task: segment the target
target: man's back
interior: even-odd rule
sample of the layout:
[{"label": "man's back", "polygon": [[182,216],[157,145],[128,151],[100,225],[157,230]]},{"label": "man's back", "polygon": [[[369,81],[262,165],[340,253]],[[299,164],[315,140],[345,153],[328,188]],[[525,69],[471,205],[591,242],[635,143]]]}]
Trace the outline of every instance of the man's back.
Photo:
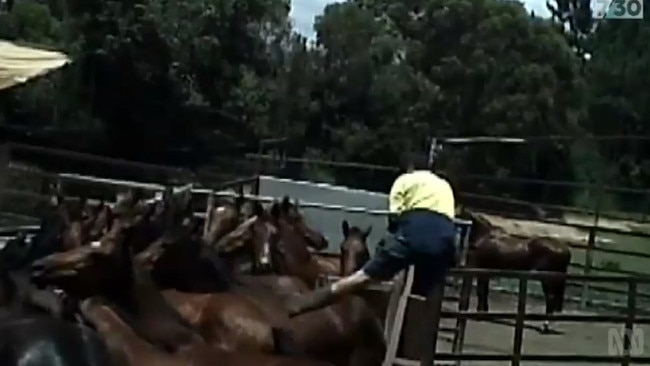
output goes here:
[{"label": "man's back", "polygon": [[394,183],[390,193],[389,200],[390,211],[396,214],[400,214],[404,212],[419,209],[424,209],[439,213],[453,220],[455,213],[455,202],[452,188],[446,180],[427,170],[417,170],[399,176]]}]

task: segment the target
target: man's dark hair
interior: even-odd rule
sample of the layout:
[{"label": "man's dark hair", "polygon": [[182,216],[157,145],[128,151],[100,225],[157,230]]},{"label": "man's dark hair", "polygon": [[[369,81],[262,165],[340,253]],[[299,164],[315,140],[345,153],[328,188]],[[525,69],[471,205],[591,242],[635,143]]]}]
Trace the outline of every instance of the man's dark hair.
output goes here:
[{"label": "man's dark hair", "polygon": [[428,156],[426,154],[414,152],[406,152],[401,155],[399,166],[400,171],[405,172],[411,167],[415,170],[429,170]]}]

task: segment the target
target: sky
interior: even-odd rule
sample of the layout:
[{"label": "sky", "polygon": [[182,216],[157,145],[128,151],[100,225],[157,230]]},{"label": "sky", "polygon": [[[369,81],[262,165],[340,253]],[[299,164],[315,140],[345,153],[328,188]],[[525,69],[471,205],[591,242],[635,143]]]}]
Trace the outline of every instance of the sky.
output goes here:
[{"label": "sky", "polygon": [[[330,3],[337,2],[333,0],[292,0],[292,6],[291,15],[294,22],[294,28],[302,34],[311,38],[313,37],[313,22],[315,16],[321,14],[325,6]],[[548,16],[549,13],[545,6],[546,0],[521,0],[529,10],[534,10],[537,16]]]}]

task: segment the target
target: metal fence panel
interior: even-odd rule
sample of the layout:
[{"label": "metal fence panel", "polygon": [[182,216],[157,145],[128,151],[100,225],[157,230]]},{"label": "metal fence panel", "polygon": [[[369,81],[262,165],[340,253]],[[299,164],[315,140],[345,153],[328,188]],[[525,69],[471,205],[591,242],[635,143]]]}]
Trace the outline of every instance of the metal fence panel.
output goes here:
[{"label": "metal fence panel", "polygon": [[[388,210],[387,195],[368,191],[350,189],[345,187],[286,179],[267,176],[260,176],[260,195],[280,198],[287,195],[300,201],[316,202],[333,205],[340,205],[352,207],[364,207],[370,210]],[[386,223],[386,217],[378,215],[371,215],[364,213],[351,213],[307,207],[302,207],[301,211],[310,225],[319,229],[328,240],[330,245],[326,252],[338,252],[342,237],[341,222],[346,219],[352,226],[366,227],[372,224],[372,231],[367,243],[373,253],[377,243],[385,233]]]}]

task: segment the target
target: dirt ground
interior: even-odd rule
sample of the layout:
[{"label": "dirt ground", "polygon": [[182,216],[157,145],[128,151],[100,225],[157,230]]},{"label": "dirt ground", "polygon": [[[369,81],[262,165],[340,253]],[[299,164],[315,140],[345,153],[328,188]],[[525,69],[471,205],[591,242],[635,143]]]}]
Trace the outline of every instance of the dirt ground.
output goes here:
[{"label": "dirt ground", "polygon": [[[608,330],[614,326],[622,330],[622,325],[607,323],[586,323],[564,322],[551,323],[552,329],[557,330],[559,334],[540,334],[541,322],[528,322],[524,333],[523,354],[560,354],[607,355],[608,345]],[[468,321],[465,339],[464,352],[492,354],[504,354],[511,353],[514,331],[514,325],[498,324],[490,322]],[[516,298],[511,295],[494,293],[490,293],[490,311],[516,311]],[[448,333],[440,333],[437,351],[450,352],[452,335]],[[544,313],[544,307],[542,303],[529,297],[527,312]],[[647,335],[644,340],[645,352],[650,356],[650,325],[639,326]],[[486,362],[464,361],[462,365],[482,365],[486,366],[509,365],[509,362]],[[579,311],[569,304],[564,313],[577,313]],[[525,365],[548,365],[557,363],[521,362]],[[449,326],[454,325],[454,320],[444,319],[444,325]],[[571,366],[593,366],[586,363],[572,363]],[[474,296],[469,309],[475,309]],[[453,309],[453,304],[446,304],[446,308]]]}]

